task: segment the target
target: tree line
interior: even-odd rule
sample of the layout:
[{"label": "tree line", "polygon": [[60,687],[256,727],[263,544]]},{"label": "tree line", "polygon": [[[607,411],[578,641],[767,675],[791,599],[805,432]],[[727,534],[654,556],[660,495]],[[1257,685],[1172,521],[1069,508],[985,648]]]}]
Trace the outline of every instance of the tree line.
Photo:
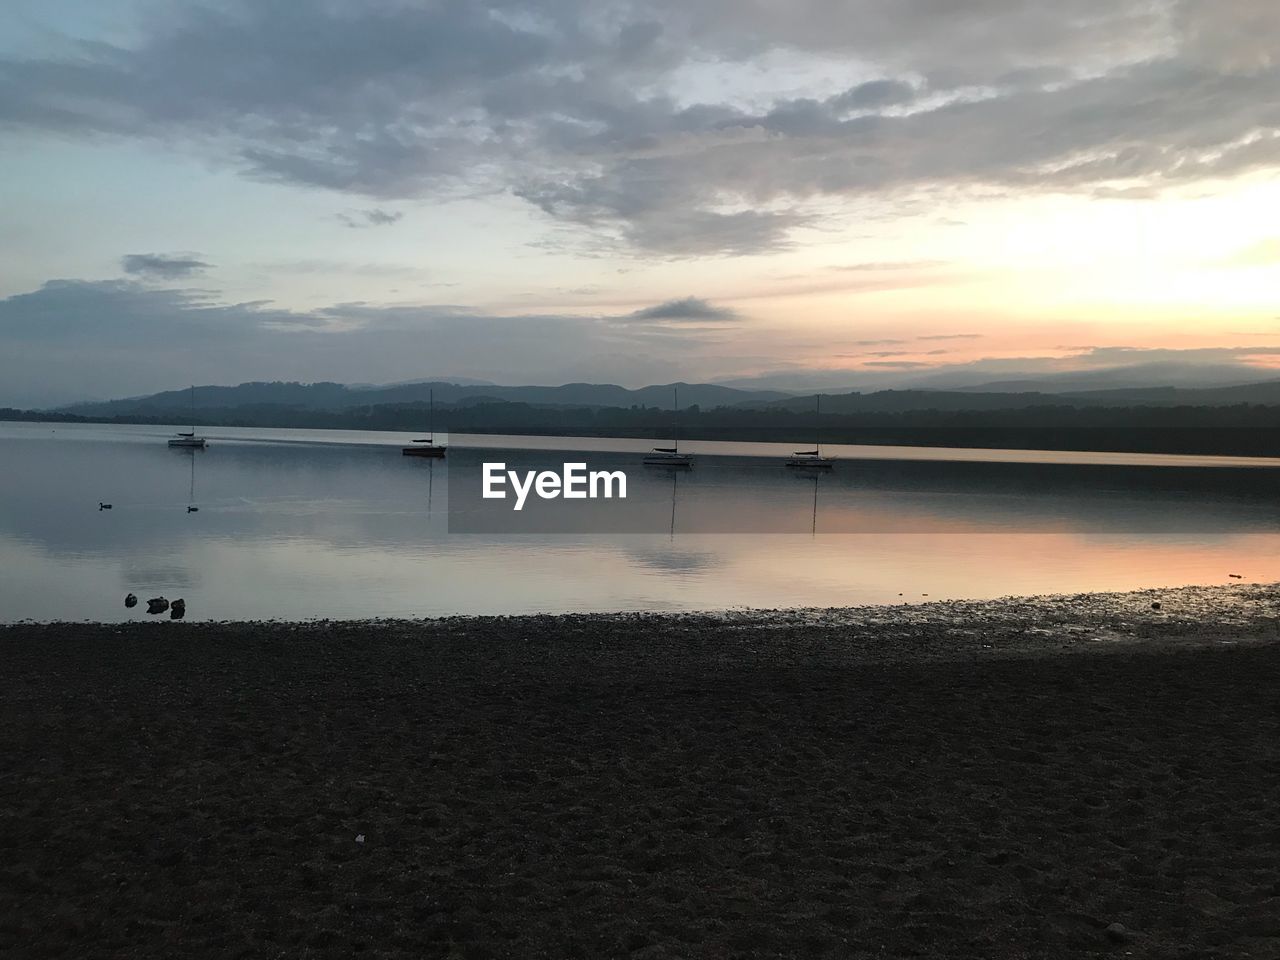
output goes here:
[{"label": "tree line", "polygon": [[[528,435],[599,436],[669,439],[677,428],[683,439],[783,442],[806,448],[821,443],[874,444],[1280,456],[1280,406],[1241,404],[1232,406],[1116,407],[1033,406],[1008,410],[945,410],[873,411],[816,415],[775,407],[762,409],[686,407],[678,413],[655,407],[588,407],[548,406],[516,402],[488,401],[468,404],[436,405],[435,424],[437,432]],[[197,410],[196,426],[278,427],[423,432],[429,417],[426,403],[378,404],[333,412],[271,403]],[[169,415],[86,417],[62,413],[0,408],[0,420],[49,422],[190,423],[190,410],[175,409]]]}]

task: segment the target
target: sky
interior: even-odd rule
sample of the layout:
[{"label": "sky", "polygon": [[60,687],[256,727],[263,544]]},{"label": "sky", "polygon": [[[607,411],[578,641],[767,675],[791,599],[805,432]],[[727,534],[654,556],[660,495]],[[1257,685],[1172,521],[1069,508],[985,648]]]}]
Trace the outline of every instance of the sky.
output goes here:
[{"label": "sky", "polygon": [[0,405],[34,406],[133,395],[195,383],[285,380],[373,383],[456,376],[506,383],[728,381],[792,386],[878,386],[1096,369],[1152,362],[1242,367],[1266,380],[1280,359],[1280,11],[1274,0],[547,0],[540,2],[7,0],[0,38]]}]

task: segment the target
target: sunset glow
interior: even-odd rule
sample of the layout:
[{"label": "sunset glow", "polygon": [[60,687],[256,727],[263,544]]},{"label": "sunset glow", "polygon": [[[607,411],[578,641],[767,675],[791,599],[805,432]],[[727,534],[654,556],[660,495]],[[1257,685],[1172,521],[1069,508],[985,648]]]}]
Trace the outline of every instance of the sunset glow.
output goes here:
[{"label": "sunset glow", "polygon": [[452,375],[507,383],[646,382],[782,377],[796,387],[871,389],[942,375],[937,383],[1151,362],[1210,363],[1267,372],[1280,352],[1280,235],[1268,211],[1280,210],[1280,127],[1268,106],[1280,90],[1275,6],[1247,0],[1104,4],[1085,0],[1039,8],[996,2],[986,16],[922,4],[801,4],[784,18],[774,4],[721,5],[587,5],[314,4],[289,14],[234,0],[157,17],[148,3],[22,2],[0,59],[6,269],[0,278],[1,402],[31,404],[172,387],[176,378],[377,381]]}]

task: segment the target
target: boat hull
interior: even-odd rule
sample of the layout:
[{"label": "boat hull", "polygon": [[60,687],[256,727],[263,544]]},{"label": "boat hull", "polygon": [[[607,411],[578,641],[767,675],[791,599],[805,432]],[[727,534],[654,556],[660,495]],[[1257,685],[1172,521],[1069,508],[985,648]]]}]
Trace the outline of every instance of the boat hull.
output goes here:
[{"label": "boat hull", "polygon": [[172,448],[182,448],[201,449],[205,448],[207,444],[205,439],[201,438],[176,438],[168,440],[168,446]]},{"label": "boat hull", "polygon": [[408,446],[402,448],[402,455],[407,456],[433,458],[444,458],[446,454],[446,447],[442,446],[427,446]]},{"label": "boat hull", "polygon": [[823,470],[831,470],[834,466],[834,459],[823,457],[794,457],[788,459],[786,462],[787,467],[794,469]]},{"label": "boat hull", "polygon": [[691,468],[693,464],[693,459],[692,455],[675,454],[677,455],[652,455],[644,457],[643,464],[650,466],[657,466],[673,468]]}]

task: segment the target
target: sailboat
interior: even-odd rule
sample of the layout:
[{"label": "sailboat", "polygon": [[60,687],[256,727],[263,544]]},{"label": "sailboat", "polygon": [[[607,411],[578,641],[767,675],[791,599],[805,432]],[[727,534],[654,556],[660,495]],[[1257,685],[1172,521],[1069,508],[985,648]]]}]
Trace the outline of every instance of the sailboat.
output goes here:
[{"label": "sailboat", "polygon": [[[824,470],[832,469],[834,465],[834,458],[821,456],[820,443],[816,441],[813,450],[797,451],[785,461],[787,466],[793,468]],[[816,418],[820,418],[820,395],[815,395],[816,405]]]},{"label": "sailboat", "polygon": [[687,453],[683,454],[678,451],[678,386],[673,385],[673,447],[654,447],[644,458],[643,463],[647,465],[681,468],[691,468],[693,464],[693,456]]},{"label": "sailboat", "polygon": [[207,439],[195,435],[194,421],[195,417],[194,394],[194,385],[191,385],[191,409],[192,429],[188,432],[178,432],[175,437],[168,440],[168,447],[185,448],[205,448]]},{"label": "sailboat", "polygon": [[436,445],[434,439],[434,392],[433,387],[429,393],[429,438],[415,439],[412,446],[406,446],[402,448],[402,455],[409,456],[440,458],[446,457],[446,445]]}]

